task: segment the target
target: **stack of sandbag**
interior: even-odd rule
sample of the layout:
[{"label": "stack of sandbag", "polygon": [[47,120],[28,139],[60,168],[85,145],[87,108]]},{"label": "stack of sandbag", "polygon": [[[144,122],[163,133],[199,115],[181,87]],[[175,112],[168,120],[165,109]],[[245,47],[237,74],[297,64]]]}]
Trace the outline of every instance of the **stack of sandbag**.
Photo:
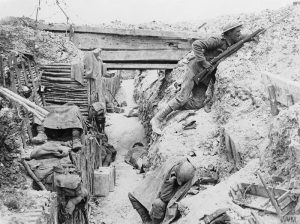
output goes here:
[{"label": "stack of sandbag", "polygon": [[60,213],[64,215],[59,216],[60,218],[65,220],[69,218],[72,214],[76,206],[81,203],[85,203],[87,198],[88,194],[87,190],[83,188],[80,173],[76,167],[70,159],[69,154],[71,148],[63,145],[62,142],[53,141],[49,141],[41,145],[35,147],[30,156],[31,160],[27,162],[31,169],[39,180],[44,184],[47,190],[52,191],[58,192],[60,196],[60,199],[65,198],[65,200],[61,200],[60,209],[61,207]]}]

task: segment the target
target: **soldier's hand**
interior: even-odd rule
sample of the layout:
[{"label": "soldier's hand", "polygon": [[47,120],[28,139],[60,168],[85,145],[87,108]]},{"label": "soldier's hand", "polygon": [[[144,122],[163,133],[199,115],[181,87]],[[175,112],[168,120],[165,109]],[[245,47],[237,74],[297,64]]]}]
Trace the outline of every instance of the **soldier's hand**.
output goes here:
[{"label": "soldier's hand", "polygon": [[204,68],[209,70],[212,69],[212,64],[211,63],[207,61],[203,61],[202,64]]},{"label": "soldier's hand", "polygon": [[257,43],[259,42],[259,37],[257,36],[255,36],[251,38],[251,41],[255,41],[253,42]]}]

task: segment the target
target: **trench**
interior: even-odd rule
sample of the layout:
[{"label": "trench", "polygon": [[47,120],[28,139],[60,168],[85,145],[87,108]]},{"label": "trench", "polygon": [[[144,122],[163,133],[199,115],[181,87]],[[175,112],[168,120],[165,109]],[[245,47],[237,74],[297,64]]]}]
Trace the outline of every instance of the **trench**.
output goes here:
[{"label": "trench", "polygon": [[[96,223],[115,224],[119,223],[128,224],[137,224],[141,223],[139,216],[132,207],[127,195],[131,191],[136,187],[142,178],[142,174],[138,174],[136,170],[130,165],[124,162],[124,158],[127,153],[129,148],[131,148],[134,143],[139,142],[146,144],[144,129],[140,121],[137,117],[125,117],[123,113],[109,113],[107,116],[107,123],[106,132],[108,136],[110,144],[114,146],[117,151],[116,161],[112,164],[116,167],[116,184],[113,192],[110,192],[108,196],[94,198],[92,208],[91,223]],[[126,101],[128,105],[124,108],[126,112],[136,105],[133,100],[134,80],[132,79],[122,81],[121,87],[118,91],[116,98],[119,102]]]}]

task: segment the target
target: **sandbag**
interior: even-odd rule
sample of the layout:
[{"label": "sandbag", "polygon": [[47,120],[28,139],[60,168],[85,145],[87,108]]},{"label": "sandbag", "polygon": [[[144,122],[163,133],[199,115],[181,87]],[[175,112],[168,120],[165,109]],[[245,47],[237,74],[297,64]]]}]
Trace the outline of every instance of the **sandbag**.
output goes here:
[{"label": "sandbag", "polygon": [[66,157],[70,154],[69,153],[70,148],[66,146],[61,145],[59,142],[49,141],[42,145],[36,146],[33,150],[30,155],[30,158],[38,160],[43,159],[54,158],[52,157],[61,158]]}]

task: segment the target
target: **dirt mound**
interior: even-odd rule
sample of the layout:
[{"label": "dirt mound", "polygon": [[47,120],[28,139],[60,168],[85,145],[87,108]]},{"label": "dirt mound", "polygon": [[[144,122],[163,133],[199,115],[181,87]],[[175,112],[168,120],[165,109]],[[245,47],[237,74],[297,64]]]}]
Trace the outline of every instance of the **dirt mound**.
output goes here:
[{"label": "dirt mound", "polygon": [[27,18],[16,18],[12,17],[7,19],[0,22],[0,52],[3,53],[13,50],[25,53],[33,54],[36,58],[37,62],[41,63],[60,62],[69,62],[74,59],[83,57],[83,53],[66,37],[62,35],[57,35],[53,33],[39,30],[35,28],[35,23],[31,20]]},{"label": "dirt mound", "polygon": [[21,128],[20,126],[21,122],[21,118],[17,116],[17,112],[11,109],[7,108],[2,108],[0,111],[0,168],[1,166],[0,173],[0,188],[5,187],[24,187],[26,181],[24,168],[20,162],[20,147],[22,147],[22,143],[20,135]]}]

